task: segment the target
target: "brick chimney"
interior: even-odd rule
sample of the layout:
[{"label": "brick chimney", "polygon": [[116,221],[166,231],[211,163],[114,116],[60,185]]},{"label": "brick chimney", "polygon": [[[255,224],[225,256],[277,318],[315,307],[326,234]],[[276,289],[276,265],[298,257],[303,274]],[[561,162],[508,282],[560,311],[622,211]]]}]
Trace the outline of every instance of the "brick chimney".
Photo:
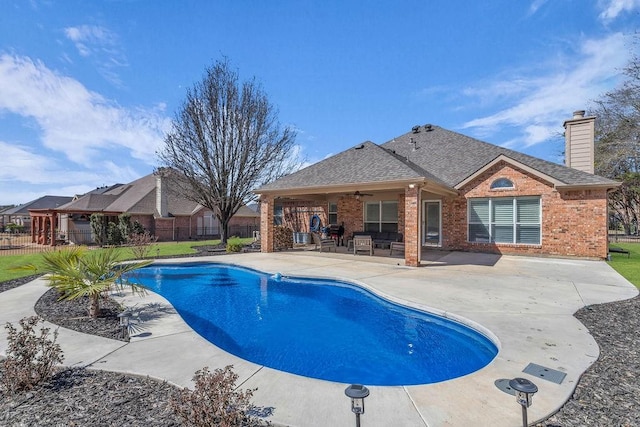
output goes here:
[{"label": "brick chimney", "polygon": [[573,113],[573,118],[564,122],[565,134],[565,165],[572,168],[593,174],[594,172],[594,150],[595,120],[594,116],[585,117],[585,110],[580,110]]}]

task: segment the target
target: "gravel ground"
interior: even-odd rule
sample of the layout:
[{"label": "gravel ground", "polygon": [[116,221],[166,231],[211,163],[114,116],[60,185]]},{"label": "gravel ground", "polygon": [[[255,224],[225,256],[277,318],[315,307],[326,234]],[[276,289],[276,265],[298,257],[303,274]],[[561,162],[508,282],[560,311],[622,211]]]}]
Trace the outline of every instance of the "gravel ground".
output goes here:
[{"label": "gravel ground", "polygon": [[[172,426],[180,424],[168,408],[169,397],[178,390],[170,385],[150,379],[103,371],[82,369],[68,369],[57,374],[52,381],[30,392],[11,397],[0,395],[0,426]],[[640,333],[640,296],[624,301],[587,307],[576,312],[575,317],[585,324],[600,346],[601,356],[582,376],[572,397],[558,412],[537,427],[610,426],[640,426]],[[120,339],[117,317],[118,304],[103,303],[104,316],[95,322],[88,322],[86,316],[88,303],[79,301],[64,303],[56,302],[55,294],[49,291],[37,302],[37,312],[48,320],[66,327],[115,339]],[[10,289],[33,279],[33,277],[0,283],[0,291]]]}]

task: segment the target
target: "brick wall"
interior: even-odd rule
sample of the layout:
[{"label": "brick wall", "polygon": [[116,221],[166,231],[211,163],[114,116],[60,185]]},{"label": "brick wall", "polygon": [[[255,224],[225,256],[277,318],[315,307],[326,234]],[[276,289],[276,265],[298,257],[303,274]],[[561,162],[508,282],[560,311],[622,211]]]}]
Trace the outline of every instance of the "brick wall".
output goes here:
[{"label": "brick wall", "polygon": [[295,201],[285,201],[281,203],[283,208],[283,225],[296,232],[310,232],[310,223],[312,216],[316,215],[320,218],[322,227],[328,226],[328,202],[308,201],[297,200]]},{"label": "brick wall", "polygon": [[339,224],[343,222],[345,230],[344,234],[345,238],[345,243],[346,245],[347,238],[352,235],[354,231],[361,231],[364,229],[363,210],[363,204],[362,200],[356,200],[356,198],[352,196],[343,196],[338,199],[338,212],[337,216]]},{"label": "brick wall", "polygon": [[[604,190],[556,191],[550,183],[529,174],[504,162],[500,162],[469,183],[462,189],[459,197],[444,198],[442,206],[443,244],[444,249],[515,254],[550,255],[607,258],[607,196]],[[525,245],[486,243],[467,243],[467,199],[478,197],[517,197],[519,196],[540,196],[542,207],[542,236],[541,245]],[[497,178],[507,178],[514,183],[514,189],[491,190],[490,185]]]}]

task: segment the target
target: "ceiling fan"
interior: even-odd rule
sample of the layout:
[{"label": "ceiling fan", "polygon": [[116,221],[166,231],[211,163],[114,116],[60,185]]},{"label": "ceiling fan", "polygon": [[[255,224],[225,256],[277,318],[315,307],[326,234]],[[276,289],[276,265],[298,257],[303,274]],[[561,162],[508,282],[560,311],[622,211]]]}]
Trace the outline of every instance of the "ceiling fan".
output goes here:
[{"label": "ceiling fan", "polygon": [[373,196],[373,194],[367,193],[362,193],[359,191],[355,191],[352,195],[358,200],[361,198],[359,197],[368,196]]}]

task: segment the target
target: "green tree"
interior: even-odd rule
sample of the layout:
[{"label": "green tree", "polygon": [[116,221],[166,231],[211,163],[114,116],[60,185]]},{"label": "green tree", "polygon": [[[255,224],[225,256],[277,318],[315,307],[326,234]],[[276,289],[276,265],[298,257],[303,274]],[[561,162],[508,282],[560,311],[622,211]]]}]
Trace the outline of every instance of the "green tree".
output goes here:
[{"label": "green tree", "polygon": [[118,249],[90,250],[84,247],[74,247],[56,251],[44,252],[43,257],[43,271],[48,274],[45,278],[50,286],[55,288],[61,293],[61,299],[74,299],[85,296],[89,297],[89,315],[96,319],[100,313],[100,298],[108,291],[116,288],[120,289],[129,286],[135,292],[143,292],[141,285],[124,280],[123,275],[150,264],[152,261],[145,261],[129,263],[121,263]]},{"label": "green tree", "polygon": [[187,91],[186,99],[172,123],[172,128],[166,137],[164,147],[159,153],[160,162],[177,173],[172,188],[188,199],[198,203],[214,212],[221,225],[221,241],[227,243],[229,221],[242,205],[254,199],[253,189],[293,170],[297,165],[295,158],[295,131],[289,127],[281,128],[277,120],[277,112],[255,79],[240,82],[238,74],[225,59],[206,69],[203,79]]},{"label": "green tree", "polygon": [[[633,54],[632,58],[624,70],[625,79],[623,83],[615,89],[605,94],[597,101],[591,113],[597,117],[596,126],[595,169],[596,174],[622,181],[622,185],[616,190],[610,194],[609,203],[610,209],[621,222],[627,234],[633,231],[633,225],[637,225],[640,214],[640,56]],[[640,36],[636,36],[634,46],[638,46],[640,42]]]},{"label": "green tree", "polygon": [[105,218],[103,214],[98,213],[94,213],[90,215],[90,224],[94,242],[99,246],[103,246],[106,242],[106,237],[107,227]]},{"label": "green tree", "polygon": [[131,215],[128,213],[123,213],[118,216],[118,226],[122,239],[122,243],[126,243],[130,235],[133,231],[133,226],[131,220]]}]

